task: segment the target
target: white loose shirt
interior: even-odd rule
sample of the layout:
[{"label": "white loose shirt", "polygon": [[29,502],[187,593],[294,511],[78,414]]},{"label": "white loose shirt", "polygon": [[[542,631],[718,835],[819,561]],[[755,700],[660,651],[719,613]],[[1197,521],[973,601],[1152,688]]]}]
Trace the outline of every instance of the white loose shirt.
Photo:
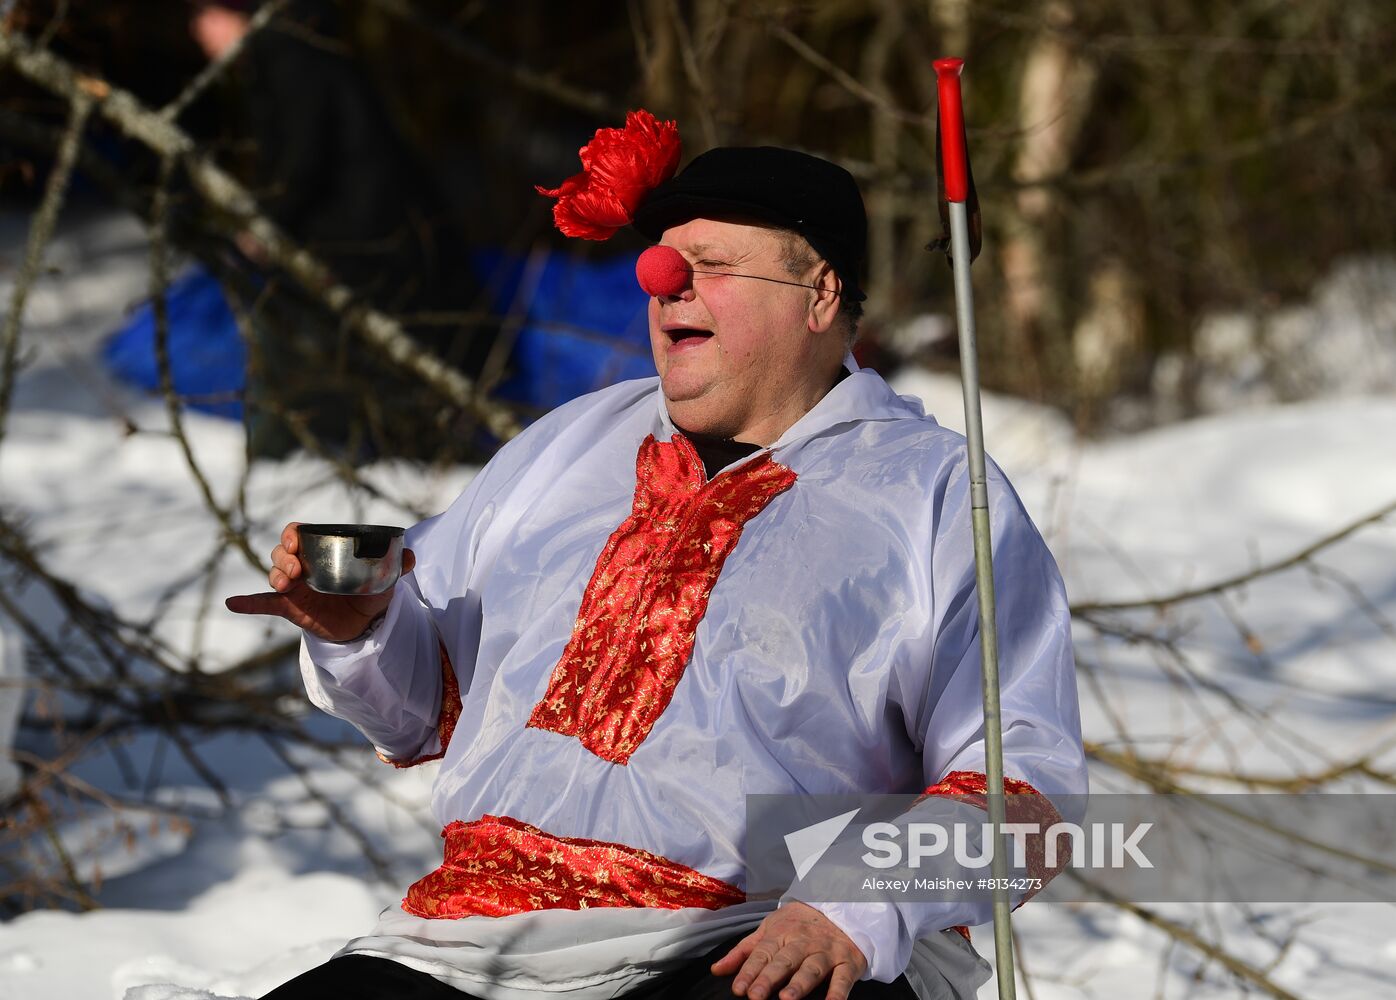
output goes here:
[{"label": "white loose shirt", "polygon": [[[569,640],[585,589],[610,534],[632,513],[637,449],[649,434],[666,441],[675,433],[656,378],[623,383],[560,406],[504,447],[445,512],[407,531],[417,564],[397,588],[385,619],[367,638],[343,645],[305,638],[301,665],[312,702],[355,725],[389,758],[410,759],[439,751],[440,639],[458,676],[463,706],[433,789],[432,807],[441,825],[496,814],[531,824],[553,835],[624,843],[742,887],[746,794],[916,793],[956,770],[984,771],[979,635],[965,442],[849,358],[851,373],[766,451],[799,478],[747,524],[718,576],[672,700],[625,765],[599,758],[575,737],[525,726]],[[512,916],[430,920],[388,910],[375,932],[345,950],[393,957],[482,997],[609,996],[758,922],[772,905],[752,902],[723,910],[548,910]],[[1083,794],[1086,788],[1066,597],[1055,563],[1007,480],[991,465],[989,487],[998,616],[1005,771],[1049,796]],[[906,971],[923,997],[971,995],[985,967],[943,928],[988,921],[988,903],[910,903],[816,904],[863,949],[871,978],[889,981]]]}]

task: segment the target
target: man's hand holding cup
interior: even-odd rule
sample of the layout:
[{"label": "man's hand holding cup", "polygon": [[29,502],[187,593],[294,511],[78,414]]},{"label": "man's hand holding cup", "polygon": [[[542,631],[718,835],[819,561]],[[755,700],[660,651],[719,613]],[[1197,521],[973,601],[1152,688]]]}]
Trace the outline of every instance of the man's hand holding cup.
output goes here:
[{"label": "man's hand holding cup", "polygon": [[319,638],[334,642],[346,642],[361,637],[389,605],[398,574],[409,572],[416,563],[411,549],[400,549],[401,529],[358,525],[305,525],[292,521],[282,531],[279,544],[273,549],[268,580],[273,592],[229,597],[224,603],[234,613],[280,616]]}]

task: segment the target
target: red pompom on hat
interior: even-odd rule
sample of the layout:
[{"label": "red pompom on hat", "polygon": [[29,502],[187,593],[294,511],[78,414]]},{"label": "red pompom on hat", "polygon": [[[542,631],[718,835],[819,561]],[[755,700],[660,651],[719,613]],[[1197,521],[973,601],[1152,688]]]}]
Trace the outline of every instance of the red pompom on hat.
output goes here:
[{"label": "red pompom on hat", "polygon": [[680,159],[681,147],[676,121],[659,122],[648,110],[628,112],[624,129],[602,128],[579,152],[583,170],[552,190],[537,186],[538,193],[557,199],[553,212],[556,227],[567,236],[598,240],[608,240],[616,231],[632,222],[635,210],[650,191],[674,175]]}]

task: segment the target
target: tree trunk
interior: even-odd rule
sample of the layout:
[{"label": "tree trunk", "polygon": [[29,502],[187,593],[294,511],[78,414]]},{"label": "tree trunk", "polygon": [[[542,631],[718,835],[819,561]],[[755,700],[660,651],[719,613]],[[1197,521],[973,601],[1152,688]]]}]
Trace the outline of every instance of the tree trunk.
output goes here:
[{"label": "tree trunk", "polygon": [[[1050,387],[1070,381],[1059,377],[1071,368],[1062,283],[1048,249],[1060,228],[1060,195],[1049,186],[1024,187],[1016,197],[1001,252],[1008,337],[1007,348],[1023,381],[1014,388],[1041,399]],[[1025,61],[1019,90],[1018,123],[1021,138],[1012,173],[1018,183],[1032,186],[1063,174],[1070,165],[1072,151],[1089,109],[1095,73],[1062,32],[1074,19],[1069,4],[1054,0],[1044,10],[1044,27],[1032,43]]]}]

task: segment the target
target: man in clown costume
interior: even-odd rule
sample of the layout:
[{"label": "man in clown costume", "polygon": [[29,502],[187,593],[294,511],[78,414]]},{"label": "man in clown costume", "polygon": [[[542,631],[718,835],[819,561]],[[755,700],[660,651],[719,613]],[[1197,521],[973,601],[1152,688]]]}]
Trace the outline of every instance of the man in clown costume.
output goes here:
[{"label": "man in clown costume", "polygon": [[[629,224],[657,244],[640,259],[658,378],[620,384],[561,406],[506,445],[445,512],[409,529],[402,581],[379,597],[329,597],[306,587],[294,522],[273,552],[272,593],[230,598],[232,611],[283,616],[305,631],[302,668],[312,702],[357,726],[391,765],[441,758],[432,806],[444,828],[444,864],[414,884],[370,933],[269,997],[527,999],[546,997],[952,998],[972,996],[988,973],[959,927],[988,921],[987,901],[849,903],[745,898],[743,848],[746,794],[982,793],[984,742],[965,443],[852,359],[867,220],[852,176],[826,160],[779,148],[715,148],[680,171],[677,129],[639,111],[582,149],[583,172],[551,192],[560,230],[598,240]],[[991,468],[1005,760],[1010,790],[1059,799],[1086,791],[1066,595],[1052,557],[1002,474]]]}]

